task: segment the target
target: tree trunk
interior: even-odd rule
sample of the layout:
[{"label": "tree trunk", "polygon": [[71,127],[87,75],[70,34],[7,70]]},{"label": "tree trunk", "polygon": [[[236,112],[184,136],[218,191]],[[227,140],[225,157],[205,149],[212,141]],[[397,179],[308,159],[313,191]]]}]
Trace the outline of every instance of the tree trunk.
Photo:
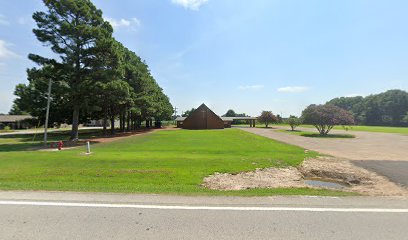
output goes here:
[{"label": "tree trunk", "polygon": [[123,121],[122,116],[122,112],[119,112],[119,130],[121,133],[122,129],[122,125]]},{"label": "tree trunk", "polygon": [[142,120],[141,116],[138,116],[136,119],[136,128],[139,129],[140,129],[142,124]]},{"label": "tree trunk", "polygon": [[126,109],[124,109],[122,113],[122,132],[125,132],[126,130]]},{"label": "tree trunk", "polygon": [[115,120],[114,116],[111,116],[111,135],[114,135],[115,133]]},{"label": "tree trunk", "polygon": [[105,108],[104,112],[103,123],[103,135],[106,136],[107,134],[107,126],[108,116],[108,112],[106,108]]},{"label": "tree trunk", "polygon": [[79,114],[80,108],[78,104],[76,104],[74,105],[73,114],[72,127],[70,140],[77,140],[79,136],[78,132],[79,124]]},{"label": "tree trunk", "polygon": [[130,120],[131,116],[131,112],[129,111],[127,111],[127,131],[129,132],[131,128],[130,123],[131,125]]}]

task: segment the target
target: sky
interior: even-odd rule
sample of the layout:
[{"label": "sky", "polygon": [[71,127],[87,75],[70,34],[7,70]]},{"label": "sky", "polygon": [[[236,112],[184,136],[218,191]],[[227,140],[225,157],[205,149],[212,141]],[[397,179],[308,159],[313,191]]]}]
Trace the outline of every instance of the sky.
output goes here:
[{"label": "sky", "polygon": [[[218,114],[223,114],[230,109],[253,116],[258,116],[263,109],[285,116],[298,115],[308,104],[322,104],[335,97],[376,94],[390,89],[408,90],[408,13],[408,1],[402,0],[306,0],[255,0],[249,1],[221,0],[93,0],[94,4],[103,11],[104,17],[114,28],[114,37],[136,53],[148,64],[152,74],[177,109],[178,113],[205,103]],[[33,12],[45,10],[41,0],[25,0],[19,4],[11,0],[0,0],[0,112],[7,113],[12,105],[14,86],[19,83],[26,83],[26,69],[35,65],[26,58],[29,52],[52,57],[50,50],[36,39],[32,32],[35,24],[31,18]]]}]

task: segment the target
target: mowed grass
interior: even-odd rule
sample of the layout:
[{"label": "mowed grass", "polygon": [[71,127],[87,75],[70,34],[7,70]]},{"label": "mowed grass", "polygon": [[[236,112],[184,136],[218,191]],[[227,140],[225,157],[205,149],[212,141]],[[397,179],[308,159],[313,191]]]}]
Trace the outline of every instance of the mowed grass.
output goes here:
[{"label": "mowed grass", "polygon": [[[373,132],[392,133],[396,133],[401,134],[408,135],[408,127],[395,127],[375,126],[350,126],[349,129],[349,131],[360,131]],[[334,129],[340,130],[344,130],[345,129],[341,126],[335,126]]]},{"label": "mowed grass", "polygon": [[295,131],[289,130],[278,130],[278,132],[283,132],[291,134],[305,137],[318,138],[355,138],[355,136],[351,134],[338,134],[330,133],[326,135],[322,135],[318,133],[314,132],[305,131],[293,130]]},{"label": "mowed grass", "polygon": [[277,189],[257,189],[238,191],[218,191],[206,189],[200,186],[204,177],[215,172],[222,172],[235,173],[273,166],[297,166],[307,157],[313,157],[318,154],[314,152],[305,152],[304,149],[275,141],[236,129],[208,130],[200,131],[178,130],[162,131],[126,138],[109,143],[93,144],[91,155],[84,155],[84,147],[56,152],[7,150],[10,146],[0,142],[0,189],[82,191],[144,193],[158,193],[192,195],[233,195],[258,196],[279,194],[284,195],[347,195],[351,194],[335,191],[303,188]]}]

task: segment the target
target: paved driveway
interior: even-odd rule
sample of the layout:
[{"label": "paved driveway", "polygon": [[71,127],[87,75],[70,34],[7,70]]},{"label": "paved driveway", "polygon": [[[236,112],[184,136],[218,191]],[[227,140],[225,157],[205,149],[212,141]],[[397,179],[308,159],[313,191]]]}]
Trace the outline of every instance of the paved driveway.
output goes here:
[{"label": "paved driveway", "polygon": [[[336,133],[351,133],[357,137],[355,138],[345,139],[311,138],[276,131],[276,129],[252,128],[240,128],[243,130],[283,142],[303,147],[304,148],[317,151],[321,153],[352,160],[385,160],[408,161],[408,136],[404,135],[385,133],[359,132],[355,131],[349,132],[338,130],[332,130]],[[299,130],[314,131],[314,129],[308,128],[304,128]]]},{"label": "paved driveway", "polygon": [[398,183],[403,186],[408,187],[408,161],[383,161],[377,160],[373,161],[365,160],[361,160],[359,161],[353,161],[351,162],[358,166],[362,167],[370,171],[373,171],[378,173],[387,177],[392,181]]},{"label": "paved driveway", "polygon": [[[385,133],[361,132],[354,131],[349,132],[338,130],[333,130],[334,133],[353,133],[357,138],[345,139],[309,138],[277,131],[277,129],[251,128],[240,128],[243,130],[283,142],[299,146],[311,150],[341,158],[352,160],[356,165],[378,173],[389,178],[389,179],[402,185],[408,186],[408,136],[404,135]],[[305,128],[299,130],[316,131],[313,129]],[[286,128],[278,127],[278,129],[288,129]]]}]

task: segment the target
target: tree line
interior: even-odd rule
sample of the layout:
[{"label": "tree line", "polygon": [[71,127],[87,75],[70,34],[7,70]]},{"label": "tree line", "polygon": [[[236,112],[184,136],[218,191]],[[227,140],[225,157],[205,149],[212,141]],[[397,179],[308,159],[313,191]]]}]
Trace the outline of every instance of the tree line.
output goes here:
[{"label": "tree line", "polygon": [[114,38],[112,26],[103,17],[102,12],[89,0],[43,0],[47,10],[35,12],[33,16],[37,26],[33,31],[36,37],[42,44],[51,48],[55,58],[49,58],[34,54],[29,54],[28,58],[39,66],[27,70],[28,84],[20,84],[16,86],[15,91],[16,98],[10,113],[14,114],[29,113],[43,123],[45,116],[47,98],[48,80],[52,80],[51,106],[50,123],[72,123],[71,139],[78,139],[78,126],[80,122],[84,122],[89,119],[103,119],[104,131],[106,135],[106,124],[110,122],[112,134],[115,130],[115,119],[119,118],[120,122],[119,127],[122,131],[136,129],[145,121],[147,126],[151,125],[153,119],[157,121],[171,119],[173,108],[169,100],[151,74],[147,64],[138,56]]},{"label": "tree line", "polygon": [[383,126],[408,126],[408,92],[401,90],[390,90],[382,93],[370,95],[366,97],[359,96],[353,97],[346,97],[334,98],[326,103],[337,106],[349,111],[353,114],[356,124],[362,125]]}]

